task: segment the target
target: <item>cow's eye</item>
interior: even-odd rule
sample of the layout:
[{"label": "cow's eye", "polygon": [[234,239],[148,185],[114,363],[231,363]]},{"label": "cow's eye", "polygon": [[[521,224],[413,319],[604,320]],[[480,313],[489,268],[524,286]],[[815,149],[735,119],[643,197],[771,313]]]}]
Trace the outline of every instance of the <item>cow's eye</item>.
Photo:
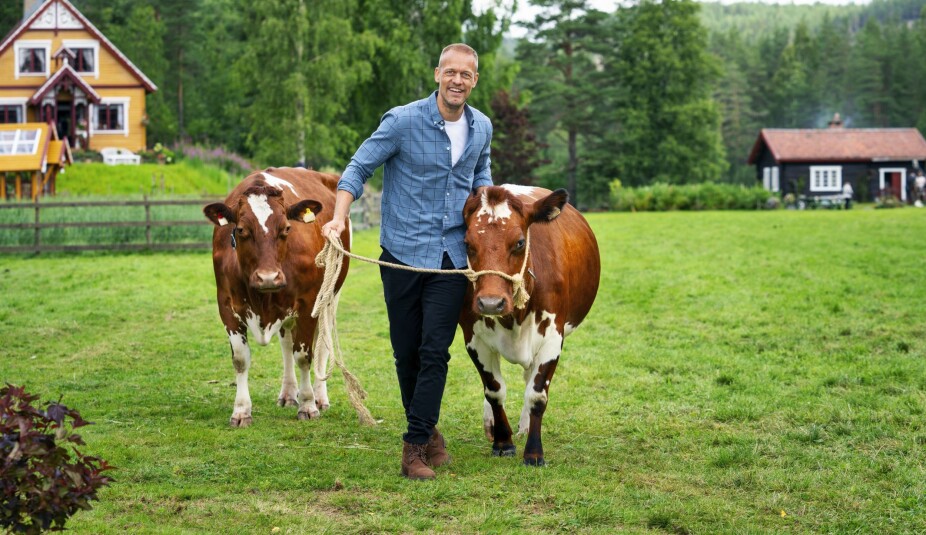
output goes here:
[{"label": "cow's eye", "polygon": [[280,232],[279,237],[285,239],[288,235],[290,232],[291,227],[292,226],[288,225]]},{"label": "cow's eye", "polygon": [[249,235],[248,231],[244,228],[240,227],[236,227],[236,234],[239,239],[246,239],[250,236]]},{"label": "cow's eye", "polygon": [[519,240],[518,241],[515,247],[515,251],[519,251],[523,249],[525,246],[525,241],[523,238]]}]

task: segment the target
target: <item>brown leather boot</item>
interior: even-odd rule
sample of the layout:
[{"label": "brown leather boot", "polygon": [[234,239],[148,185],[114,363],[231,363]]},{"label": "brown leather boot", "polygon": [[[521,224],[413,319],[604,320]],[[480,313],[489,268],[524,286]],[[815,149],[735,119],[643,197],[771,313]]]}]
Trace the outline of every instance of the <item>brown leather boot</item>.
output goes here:
[{"label": "brown leather boot", "polygon": [[403,441],[403,453],[401,467],[401,474],[409,479],[416,480],[429,480],[435,478],[435,473],[427,464],[426,444],[414,444]]},{"label": "brown leather boot", "polygon": [[428,459],[428,463],[431,467],[435,468],[450,463],[451,457],[446,450],[446,443],[436,426],[426,445],[426,451]]}]

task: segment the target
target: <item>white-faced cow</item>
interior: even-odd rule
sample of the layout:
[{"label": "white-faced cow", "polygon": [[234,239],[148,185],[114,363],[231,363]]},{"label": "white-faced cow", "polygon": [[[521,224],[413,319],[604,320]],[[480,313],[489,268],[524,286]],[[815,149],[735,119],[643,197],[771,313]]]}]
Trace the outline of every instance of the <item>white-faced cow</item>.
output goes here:
[{"label": "white-faced cow", "polygon": [[469,288],[460,321],[468,353],[480,374],[484,387],[484,429],[496,456],[515,456],[516,448],[512,441],[512,431],[505,412],[506,384],[501,374],[500,357],[523,366],[526,388],[518,429],[520,434],[527,433],[523,462],[528,465],[544,465],[544,457],[541,439],[541,424],[548,400],[548,390],[562,350],[563,341],[583,320],[592,306],[599,285],[600,265],[598,245],[589,225],[579,212],[567,203],[568,192],[518,186],[488,187],[470,197],[464,207],[468,259],[473,270],[492,270],[514,275],[520,273],[527,254],[524,284],[530,298],[523,308],[514,307],[512,282],[497,275],[483,275]]},{"label": "white-faced cow", "polygon": [[[213,257],[219,312],[229,338],[236,377],[237,392],[230,424],[236,427],[246,427],[252,423],[252,406],[248,388],[248,374],[251,358],[248,337],[249,330],[259,344],[266,345],[275,334],[279,334],[283,358],[282,386],[278,400],[279,406],[298,406],[298,419],[316,418],[329,404],[325,381],[328,354],[315,354],[315,383],[310,382],[317,320],[310,315],[322,282],[324,271],[315,264],[315,258],[325,243],[320,231],[321,225],[332,218],[338,176],[294,168],[271,168],[250,175],[229,194],[224,203],[215,203],[204,207],[204,213],[215,225],[213,237]],[[346,260],[336,285],[338,292],[347,273]],[[350,244],[349,224],[341,238],[347,249]],[[294,362],[302,372],[297,384]]]}]

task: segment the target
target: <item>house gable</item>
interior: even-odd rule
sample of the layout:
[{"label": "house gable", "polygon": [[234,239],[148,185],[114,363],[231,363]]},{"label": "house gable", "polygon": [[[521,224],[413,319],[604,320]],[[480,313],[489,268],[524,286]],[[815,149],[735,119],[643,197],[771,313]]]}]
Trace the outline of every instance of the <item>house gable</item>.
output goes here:
[{"label": "house gable", "polygon": [[[67,0],[46,0],[29,16],[24,19],[0,44],[0,59],[14,48],[14,43],[21,39],[31,38],[31,34],[42,36],[48,36],[48,32],[55,34],[62,30],[75,31],[82,30],[92,38],[99,42],[99,47],[104,50],[138,83],[148,92],[153,92],[157,90],[157,86],[120,51],[85,17]],[[10,63],[15,66],[17,59],[13,57]],[[0,68],[4,68],[6,62],[0,62]],[[49,49],[46,54],[50,57],[53,51]]]}]

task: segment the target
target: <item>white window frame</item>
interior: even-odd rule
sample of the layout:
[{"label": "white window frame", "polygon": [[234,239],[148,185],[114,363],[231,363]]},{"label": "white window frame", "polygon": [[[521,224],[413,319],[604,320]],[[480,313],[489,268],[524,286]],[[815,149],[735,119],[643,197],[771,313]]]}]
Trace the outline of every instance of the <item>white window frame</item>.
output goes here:
[{"label": "white window frame", "polygon": [[93,48],[93,54],[94,70],[92,72],[78,72],[72,64],[72,68],[82,76],[92,75],[95,79],[99,78],[100,67],[99,64],[100,55],[99,50],[99,41],[86,39],[84,40],[62,40],[62,47],[71,49],[80,48]]},{"label": "white window frame", "polygon": [[842,192],[842,166],[810,166],[810,192]]},{"label": "white window frame", "polygon": [[771,167],[763,167],[763,174],[762,176],[763,186],[767,191],[771,191]]},{"label": "white window frame", "polygon": [[[13,156],[34,155],[42,138],[42,133],[40,129],[18,129],[14,131],[13,141],[6,141],[0,140],[0,145],[10,144],[11,153],[0,153],[0,157],[5,156]],[[31,152],[16,152],[17,147],[26,143],[32,143]],[[35,139],[31,140],[32,141],[21,140],[20,137],[23,132],[35,132]],[[4,133],[11,132],[9,131],[5,131]]]},{"label": "white window frame", "polygon": [[771,192],[780,192],[780,170],[779,166],[775,166],[771,168]]},{"label": "white window frame", "polygon": [[888,173],[900,173],[901,179],[901,201],[907,201],[906,189],[908,177],[907,176],[907,169],[903,168],[879,168],[879,192],[885,190],[885,178]]},{"label": "white window frame", "polygon": [[130,97],[107,97],[101,99],[100,104],[119,104],[123,105],[124,114],[123,129],[119,130],[102,130],[96,129],[97,113],[97,104],[91,104],[90,107],[89,127],[91,136],[98,135],[117,135],[121,134],[127,137],[129,133],[129,125]]},{"label": "white window frame", "polygon": [[[14,43],[14,65],[15,79],[22,77],[33,77],[37,76],[48,77],[50,72],[51,48],[51,40],[19,40]],[[44,48],[45,51],[44,72],[38,73],[25,73],[20,71],[20,51],[23,49],[32,49],[34,48]]]},{"label": "white window frame", "polygon": [[28,99],[26,96],[21,98],[0,98],[0,105],[7,106],[18,106],[20,109],[20,118],[21,120],[17,123],[10,123],[13,124],[20,124],[26,122],[26,104]]}]

